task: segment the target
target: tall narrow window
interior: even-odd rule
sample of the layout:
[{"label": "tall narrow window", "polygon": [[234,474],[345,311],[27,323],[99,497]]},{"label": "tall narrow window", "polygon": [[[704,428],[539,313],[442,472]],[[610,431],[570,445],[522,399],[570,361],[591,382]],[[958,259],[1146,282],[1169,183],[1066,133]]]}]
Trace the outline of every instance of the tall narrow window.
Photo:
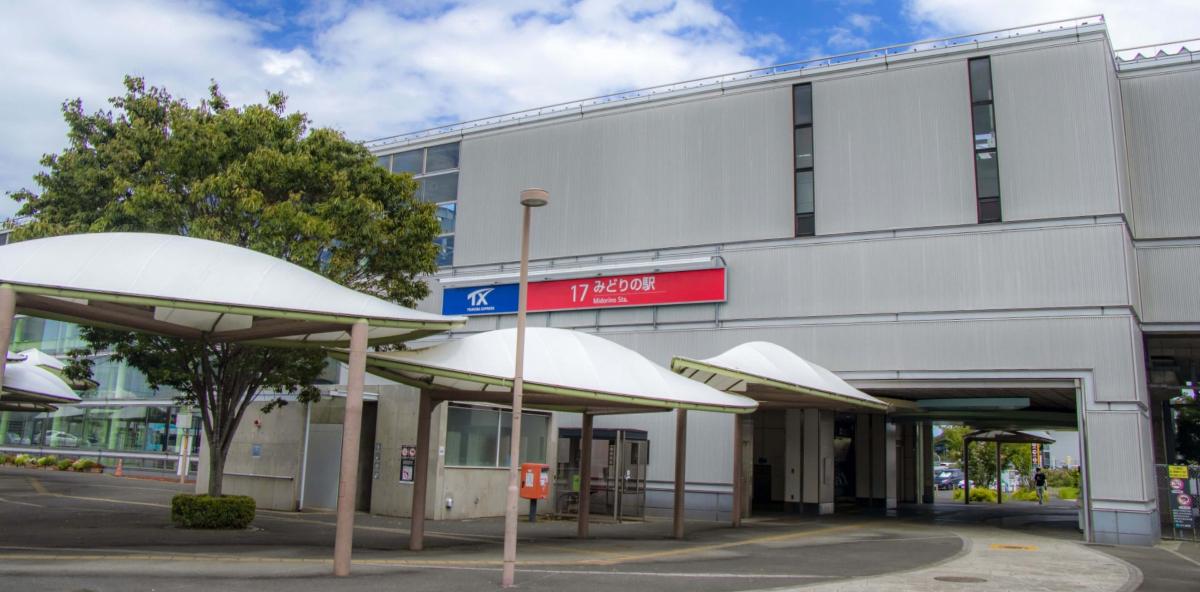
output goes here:
[{"label": "tall narrow window", "polygon": [[811,84],[807,83],[793,86],[795,197],[795,236],[810,236],[815,234],[815,196],[812,91]]},{"label": "tall narrow window", "polygon": [[411,173],[418,184],[416,198],[435,204],[437,217],[440,225],[440,234],[434,241],[438,246],[437,265],[442,266],[452,265],[455,239],[456,206],[459,172],[459,143],[451,143],[387,155],[379,157],[379,164],[395,173]]},{"label": "tall narrow window", "polygon": [[979,223],[1001,222],[1000,188],[995,117],[994,114],[992,80],[989,57],[973,58],[968,61],[972,115],[975,175],[977,194],[977,211]]}]

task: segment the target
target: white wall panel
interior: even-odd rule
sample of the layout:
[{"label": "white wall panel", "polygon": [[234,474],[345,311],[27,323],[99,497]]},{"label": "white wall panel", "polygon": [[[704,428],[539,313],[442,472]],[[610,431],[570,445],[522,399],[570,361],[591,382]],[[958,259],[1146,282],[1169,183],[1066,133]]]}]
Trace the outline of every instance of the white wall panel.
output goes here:
[{"label": "white wall panel", "polygon": [[992,56],[992,62],[1001,188],[1001,205],[1003,220],[1020,220],[1121,212],[1114,134],[1106,70],[1113,68],[1106,43],[1099,41]]},{"label": "white wall panel", "polygon": [[520,228],[519,190],[540,185],[551,193],[551,205],[535,211],[531,253],[538,258],[790,236],[793,232],[791,87],[775,88],[585,116],[577,120],[516,128],[463,140],[455,262],[458,266],[517,260]]},{"label": "white wall panel", "polygon": [[814,83],[815,201],[817,234],[972,223],[976,222],[975,189],[973,173],[970,103],[965,61],[879,71],[863,75]]},{"label": "white wall panel", "polygon": [[1197,289],[1196,271],[1200,266],[1200,245],[1183,245],[1179,246],[1160,246],[1136,249],[1142,300],[1141,319],[1146,322],[1200,322],[1200,289]]},{"label": "white wall panel", "polygon": [[1135,236],[1139,238],[1156,238],[1200,235],[1200,170],[1196,157],[1200,148],[1200,66],[1139,73],[1123,78],[1121,84],[1128,141],[1130,179],[1133,199]]},{"label": "white wall panel", "polygon": [[730,289],[729,302],[722,307],[722,318],[727,319],[1072,306],[1129,305],[1128,281],[1124,269],[1124,232],[1118,223],[1104,226],[1059,227],[1001,232],[980,232],[818,244],[800,243],[785,247],[725,252]]}]

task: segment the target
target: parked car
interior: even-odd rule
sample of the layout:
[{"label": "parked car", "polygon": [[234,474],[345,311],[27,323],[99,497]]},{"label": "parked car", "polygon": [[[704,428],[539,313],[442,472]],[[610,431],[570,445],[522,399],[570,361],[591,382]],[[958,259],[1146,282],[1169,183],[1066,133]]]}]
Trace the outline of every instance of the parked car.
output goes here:
[{"label": "parked car", "polygon": [[953,488],[961,482],[963,476],[961,469],[942,469],[934,473],[934,484],[936,489],[941,490],[948,490]]},{"label": "parked car", "polygon": [[79,438],[69,433],[54,430],[50,430],[34,436],[35,444],[56,447],[71,447],[69,448],[79,447]]}]

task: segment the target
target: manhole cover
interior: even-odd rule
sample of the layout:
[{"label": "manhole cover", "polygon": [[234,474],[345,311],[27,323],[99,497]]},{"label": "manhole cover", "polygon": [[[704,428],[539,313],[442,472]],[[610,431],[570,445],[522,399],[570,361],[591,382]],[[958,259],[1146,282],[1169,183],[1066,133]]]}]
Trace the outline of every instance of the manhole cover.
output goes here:
[{"label": "manhole cover", "polygon": [[937,581],[957,583],[984,583],[988,581],[983,578],[967,576],[939,576],[934,578]]}]

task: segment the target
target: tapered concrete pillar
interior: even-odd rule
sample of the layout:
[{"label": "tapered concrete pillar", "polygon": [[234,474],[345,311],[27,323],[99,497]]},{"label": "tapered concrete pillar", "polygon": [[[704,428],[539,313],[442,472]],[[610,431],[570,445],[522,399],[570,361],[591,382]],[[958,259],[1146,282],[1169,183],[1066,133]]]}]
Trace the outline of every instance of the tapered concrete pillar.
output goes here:
[{"label": "tapered concrete pillar", "polygon": [[934,503],[935,497],[933,462],[933,438],[931,421],[922,421],[917,428],[920,435],[922,452],[920,461],[922,469],[922,478],[921,482],[922,492],[922,502],[928,504]]},{"label": "tapered concrete pillar", "polygon": [[742,417],[738,415],[732,415],[733,425],[733,437],[732,441],[733,447],[733,471],[731,485],[732,493],[731,516],[731,525],[736,528],[740,526],[742,518],[743,492],[743,483],[742,479],[743,465],[742,450],[743,444],[742,427]]},{"label": "tapered concrete pillar", "polygon": [[344,415],[340,473],[336,517],[334,561],[334,576],[345,576],[350,574],[357,482],[366,356],[368,341],[368,322],[360,320],[352,325],[348,366],[347,394]]},{"label": "tapered concrete pillar", "polygon": [[898,504],[899,491],[898,466],[897,425],[887,421],[885,417],[881,416],[884,421],[884,451],[885,457],[884,461],[885,467],[885,508],[891,510],[897,508]]},{"label": "tapered concrete pillar", "polygon": [[682,409],[676,410],[677,426],[676,424],[674,491],[673,526],[673,536],[677,539],[682,539],[684,535],[686,467],[687,425],[687,409]]},{"label": "tapered concrete pillar", "polygon": [[411,503],[409,549],[413,551],[419,551],[423,549],[423,538],[426,508],[426,502],[429,483],[428,474],[430,450],[430,439],[432,411],[432,401],[428,392],[422,391],[418,402],[416,458],[414,465],[413,487]]},{"label": "tapered concrete pillar", "polygon": [[784,413],[784,489],[785,510],[798,512],[803,509],[804,487],[804,434],[805,426],[803,409],[787,409]]},{"label": "tapered concrete pillar", "polygon": [[0,289],[0,355],[0,376],[0,392],[4,384],[4,374],[7,361],[7,354],[11,345],[17,296],[12,286],[8,284],[1,284]]},{"label": "tapered concrete pillar", "polygon": [[855,470],[855,496],[860,505],[869,505],[872,495],[872,489],[871,484],[872,480],[871,463],[872,442],[871,433],[871,415],[859,413],[856,417],[856,422],[854,438]]},{"label": "tapered concrete pillar", "polygon": [[887,494],[886,434],[886,416],[873,413],[870,417],[871,481],[871,493],[872,505],[886,506]]},{"label": "tapered concrete pillar", "polygon": [[750,415],[738,416],[741,424],[741,445],[739,455],[741,466],[740,480],[741,492],[740,496],[741,502],[741,517],[745,519],[751,517],[752,503],[752,490],[754,459],[753,455],[754,451],[754,418]]},{"label": "tapered concrete pillar", "polygon": [[821,515],[832,514],[834,510],[834,462],[833,437],[835,414],[831,410],[805,409],[803,420],[803,501],[806,511],[811,511]]},{"label": "tapered concrete pillar", "polygon": [[590,491],[592,464],[593,416],[584,412],[582,419],[580,455],[579,492],[579,500],[577,536],[583,538],[588,537],[590,512]]}]

